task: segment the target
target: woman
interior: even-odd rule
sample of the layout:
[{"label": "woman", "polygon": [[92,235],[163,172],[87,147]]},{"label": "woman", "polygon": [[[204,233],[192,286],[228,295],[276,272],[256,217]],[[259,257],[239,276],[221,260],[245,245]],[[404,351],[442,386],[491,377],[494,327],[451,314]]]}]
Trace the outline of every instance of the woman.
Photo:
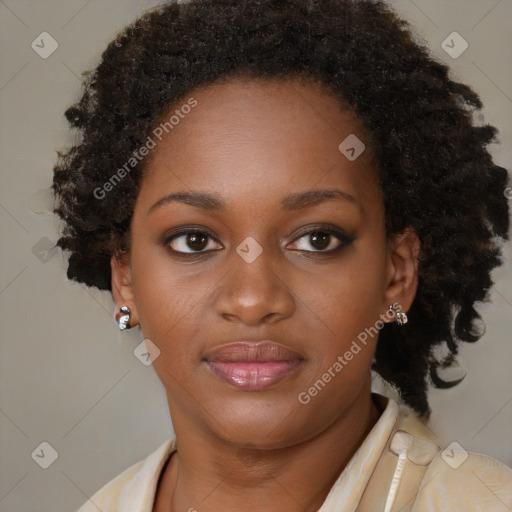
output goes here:
[{"label": "woman", "polygon": [[[443,450],[426,424],[430,411],[426,394],[429,382],[446,387],[438,372],[453,363],[460,341],[477,341],[475,302],[486,299],[491,284],[490,273],[500,262],[499,238],[508,239],[507,170],[494,165],[486,147],[497,131],[491,126],[473,126],[471,112],[482,104],[471,88],[451,80],[445,66],[431,59],[393,12],[379,1],[301,0],[196,0],[160,6],[138,19],[111,42],[85,85],[83,97],[65,115],[83,137],[66,154],[62,154],[54,172],[55,212],[66,222],[58,246],[70,252],[68,278],[112,292],[120,329],[140,327],[150,360],[165,388],[175,436],[101,489],[79,511],[114,511],[373,511],[496,510],[512,506],[512,470],[495,460],[452,445]],[[371,392],[371,368],[401,394],[396,401]],[[437,360],[433,349],[444,346],[449,356]]]}]

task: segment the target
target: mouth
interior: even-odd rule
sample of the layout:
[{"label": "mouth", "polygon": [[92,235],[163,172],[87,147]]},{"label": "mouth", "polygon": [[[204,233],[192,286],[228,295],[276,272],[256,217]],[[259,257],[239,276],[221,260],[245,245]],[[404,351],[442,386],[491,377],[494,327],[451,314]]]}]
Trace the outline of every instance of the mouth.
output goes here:
[{"label": "mouth", "polygon": [[280,344],[269,341],[253,342],[242,341],[219,346],[209,352],[204,360],[214,375],[233,387],[246,391],[260,391],[275,385],[297,371],[304,359],[300,354]]}]

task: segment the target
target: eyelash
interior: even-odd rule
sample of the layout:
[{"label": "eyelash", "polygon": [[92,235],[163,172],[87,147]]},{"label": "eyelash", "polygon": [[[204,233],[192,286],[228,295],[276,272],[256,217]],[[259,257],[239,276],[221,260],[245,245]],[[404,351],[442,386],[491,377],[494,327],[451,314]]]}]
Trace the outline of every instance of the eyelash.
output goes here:
[{"label": "eyelash", "polygon": [[[306,231],[301,232],[291,243],[295,243],[306,236],[320,233],[329,236],[333,236],[339,240],[340,244],[338,247],[328,250],[314,250],[310,251],[306,250],[296,249],[294,250],[301,252],[309,253],[313,255],[330,256],[337,253],[354,242],[355,237],[347,234],[341,229],[329,224],[325,224],[312,227]],[[185,235],[189,235],[195,233],[205,235],[208,239],[216,240],[206,229],[190,227],[173,233],[165,237],[163,244],[175,256],[186,259],[206,254],[213,251],[202,251],[183,252],[174,250],[170,246],[171,242]],[[332,245],[330,240],[329,245]]]}]

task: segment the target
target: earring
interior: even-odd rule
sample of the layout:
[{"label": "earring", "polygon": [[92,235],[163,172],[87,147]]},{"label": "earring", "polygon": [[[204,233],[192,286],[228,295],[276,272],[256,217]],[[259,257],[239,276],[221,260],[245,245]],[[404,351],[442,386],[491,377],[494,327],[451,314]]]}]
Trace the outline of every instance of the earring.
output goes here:
[{"label": "earring", "polygon": [[121,330],[129,329],[131,328],[129,324],[130,320],[131,311],[129,307],[125,306],[122,306],[119,313],[116,313],[115,318],[119,326],[120,331]]},{"label": "earring", "polygon": [[389,306],[389,309],[394,317],[397,324],[397,325],[402,326],[406,324],[407,324],[408,320],[406,313],[402,311],[402,306],[398,303],[394,303],[394,304]]}]

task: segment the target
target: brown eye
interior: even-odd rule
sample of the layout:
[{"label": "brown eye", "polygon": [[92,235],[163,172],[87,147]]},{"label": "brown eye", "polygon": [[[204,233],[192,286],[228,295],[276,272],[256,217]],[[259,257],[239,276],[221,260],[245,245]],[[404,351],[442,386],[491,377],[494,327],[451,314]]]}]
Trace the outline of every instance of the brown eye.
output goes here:
[{"label": "brown eye", "polygon": [[318,227],[304,233],[295,240],[292,244],[292,249],[293,249],[305,252],[320,253],[333,253],[352,243],[356,239],[352,236],[350,236],[338,228],[326,228]]},{"label": "brown eye", "polygon": [[321,232],[317,232],[309,235],[312,246],[319,250],[323,250],[327,248],[331,239],[331,235],[327,233]]},{"label": "brown eye", "polygon": [[185,242],[187,246],[196,251],[199,251],[205,248],[208,237],[202,234],[197,233],[188,234]]},{"label": "brown eye", "polygon": [[[216,244],[207,232],[196,230],[189,230],[185,231],[182,231],[171,236],[166,239],[165,244],[169,246],[173,252],[179,253],[192,254],[205,251],[206,248],[213,249],[217,248]],[[212,243],[208,244],[211,239]]]}]

